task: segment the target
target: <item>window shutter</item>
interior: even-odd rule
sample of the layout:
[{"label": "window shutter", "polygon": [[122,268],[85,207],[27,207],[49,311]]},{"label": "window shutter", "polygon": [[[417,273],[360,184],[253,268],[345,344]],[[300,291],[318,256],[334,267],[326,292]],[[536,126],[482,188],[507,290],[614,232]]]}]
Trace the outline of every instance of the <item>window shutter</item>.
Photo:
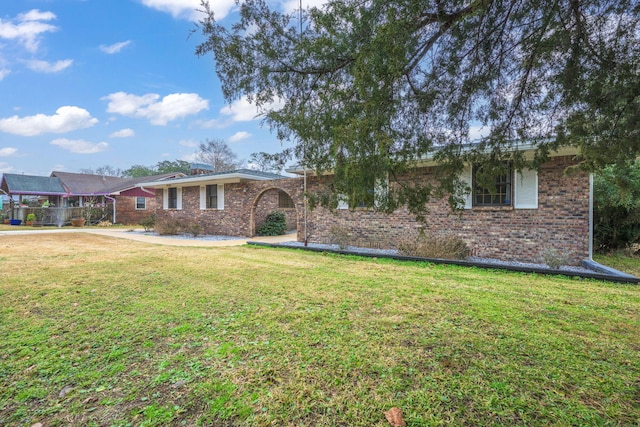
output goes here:
[{"label": "window shutter", "polygon": [[517,209],[538,209],[538,174],[536,170],[524,169],[520,172],[515,172],[514,203],[514,207]]},{"label": "window shutter", "polygon": [[200,210],[205,210],[206,208],[206,186],[200,186],[200,191],[199,200]]},{"label": "window shutter", "polygon": [[338,197],[338,202],[337,209],[345,210],[348,209],[348,202],[345,196],[341,194],[339,194]]},{"label": "window shutter", "polygon": [[376,181],[374,188],[374,206],[378,207],[387,199],[388,193],[388,189],[389,185],[388,174],[385,177]]},{"label": "window shutter", "polygon": [[464,195],[464,204],[463,209],[472,209],[473,204],[472,199],[473,201],[473,186],[472,169],[472,165],[466,165],[463,169],[460,178],[463,184],[469,187],[470,191]]},{"label": "window shutter", "polygon": [[169,194],[168,188],[164,188],[163,191],[163,208],[164,210],[168,210],[168,192]]},{"label": "window shutter", "polygon": [[224,209],[224,184],[218,184],[217,187],[217,209],[222,210]]},{"label": "window shutter", "polygon": [[177,204],[176,208],[179,210],[183,209],[182,208],[182,187],[178,187],[176,192],[177,194]]}]

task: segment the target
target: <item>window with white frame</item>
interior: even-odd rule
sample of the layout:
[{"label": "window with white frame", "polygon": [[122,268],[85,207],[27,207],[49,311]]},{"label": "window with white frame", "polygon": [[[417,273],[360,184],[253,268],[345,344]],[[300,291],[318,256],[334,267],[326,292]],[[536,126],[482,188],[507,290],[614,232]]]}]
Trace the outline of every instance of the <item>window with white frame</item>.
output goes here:
[{"label": "window with white frame", "polygon": [[[362,200],[358,200],[356,204],[356,209],[366,209],[372,202],[374,206],[378,206],[379,202],[385,197],[388,190],[388,178],[384,178],[371,183],[371,187],[367,191],[367,193]],[[348,209],[348,198],[344,195],[338,195],[338,204],[337,209]]]},{"label": "window with white frame", "polygon": [[146,198],[144,197],[136,197],[136,202],[135,200],[136,206],[136,210],[146,210]]},{"label": "window with white frame", "polygon": [[506,162],[499,166],[501,167],[497,170],[487,171],[480,165],[474,165],[473,170],[473,185],[472,189],[473,193],[473,206],[511,206],[513,201],[512,192],[512,171],[510,163]]},{"label": "window with white frame", "polygon": [[200,185],[199,189],[200,191],[199,202],[200,200],[199,206],[201,210],[211,209],[224,210],[224,184],[210,184],[208,185]]},{"label": "window with white frame", "polygon": [[531,169],[524,169],[517,171],[509,164],[505,164],[504,170],[492,176],[481,176],[478,180],[478,171],[480,167],[476,165],[472,168],[469,164],[462,171],[461,179],[467,186],[470,191],[464,196],[463,208],[468,209],[488,207],[512,207],[516,209],[538,209],[538,171]]},{"label": "window with white frame", "polygon": [[178,201],[178,192],[176,187],[170,187],[172,188],[168,188],[168,196],[167,201],[168,199],[168,206],[166,206],[170,209],[177,209]]},{"label": "window with white frame", "polygon": [[214,184],[215,185],[207,185],[206,188],[206,208],[209,209],[217,209],[218,205],[218,186]]}]

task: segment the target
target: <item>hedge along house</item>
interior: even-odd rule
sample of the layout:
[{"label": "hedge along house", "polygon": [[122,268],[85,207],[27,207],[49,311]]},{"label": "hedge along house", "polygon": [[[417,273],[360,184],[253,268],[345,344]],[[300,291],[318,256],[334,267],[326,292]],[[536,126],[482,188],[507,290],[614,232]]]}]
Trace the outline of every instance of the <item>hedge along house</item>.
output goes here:
[{"label": "hedge along house", "polygon": [[[305,214],[303,178],[270,177],[255,171],[239,171],[182,178],[161,183],[147,183],[143,185],[164,190],[157,193],[158,218],[193,219],[202,225],[206,233],[252,237],[268,212],[281,209],[286,213],[291,229],[297,228],[297,240],[315,243],[332,243],[336,230],[346,235],[351,247],[396,248],[401,241],[415,239],[421,231],[434,235],[458,236],[468,244],[475,256],[508,260],[540,262],[546,252],[555,252],[573,265],[591,257],[591,178],[583,172],[565,175],[567,167],[575,164],[575,151],[564,149],[551,155],[550,160],[537,171],[509,171],[497,179],[495,190],[490,191],[475,184],[474,175],[478,166],[468,165],[463,172],[471,190],[461,211],[453,213],[445,200],[433,199],[428,205],[427,224],[419,223],[405,207],[388,214],[365,208],[350,210],[343,204],[334,211],[319,206]],[[311,193],[330,190],[332,175],[316,176],[307,172],[307,190]],[[435,162],[426,159],[417,172],[426,181],[435,181]],[[303,169],[289,169],[290,173],[304,175]],[[400,176],[392,186],[410,178]],[[519,147],[526,152],[533,147]]]},{"label": "hedge along house", "polygon": [[157,190],[157,220],[172,220],[185,223],[197,222],[202,226],[205,233],[210,234],[236,236],[254,236],[257,230],[265,221],[267,214],[276,210],[284,211],[287,221],[288,228],[293,231],[297,228],[300,216],[294,200],[302,201],[302,189],[291,185],[291,180],[280,175],[245,169],[238,169],[210,174],[201,169],[200,174],[157,182],[145,182],[137,185],[145,190],[151,188]]}]

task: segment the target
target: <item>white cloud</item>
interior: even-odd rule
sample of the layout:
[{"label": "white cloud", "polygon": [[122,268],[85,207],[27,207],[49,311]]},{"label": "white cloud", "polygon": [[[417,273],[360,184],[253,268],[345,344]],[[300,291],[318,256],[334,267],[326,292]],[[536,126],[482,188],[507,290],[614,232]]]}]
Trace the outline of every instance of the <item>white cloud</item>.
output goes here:
[{"label": "white cloud", "polygon": [[147,94],[139,96],[122,92],[117,92],[102,98],[109,101],[107,112],[111,113],[115,113],[127,116],[145,118],[149,120],[151,124],[158,125],[165,125],[169,122],[180,118],[195,114],[203,110],[208,109],[208,100],[201,98],[198,94],[192,93],[181,93],[171,94],[166,96],[160,100],[160,95],[156,94]]},{"label": "white cloud", "polygon": [[27,65],[31,70],[39,72],[48,73],[54,73],[59,72],[67,68],[73,64],[73,60],[69,59],[56,61],[55,63],[51,63],[47,61],[41,60],[31,60],[27,61]]},{"label": "white cloud", "polygon": [[118,131],[114,132],[109,135],[112,138],[124,138],[131,137],[135,135],[135,131],[134,130],[129,128],[125,128]]},{"label": "white cloud", "polygon": [[196,120],[194,124],[198,127],[204,129],[218,128],[222,128],[226,126],[225,124],[216,119],[213,119],[209,120]]},{"label": "white cloud", "polygon": [[30,11],[19,15],[15,18],[7,21],[0,20],[0,39],[16,40],[25,46],[28,51],[33,52],[37,51],[42,33],[58,31],[58,27],[45,22],[56,19],[56,15],[51,12],[42,12],[36,9]]},{"label": "white cloud", "polygon": [[[148,7],[164,12],[169,13],[175,18],[197,21],[203,18],[203,14],[197,10],[201,10],[201,0],[141,0],[142,4]],[[216,0],[212,2],[211,7],[215,14],[217,20],[223,19],[235,5],[235,0]]]},{"label": "white cloud", "polygon": [[191,148],[198,147],[199,143],[197,141],[193,140],[181,140],[177,143],[182,146]]},{"label": "white cloud", "polygon": [[227,116],[230,116],[232,121],[237,122],[251,121],[253,120],[260,119],[262,114],[266,111],[271,110],[277,110],[282,108],[283,103],[279,101],[276,101],[270,104],[263,106],[259,109],[254,105],[249,102],[246,96],[244,96],[230,105],[225,106],[220,110],[220,114]]},{"label": "white cloud", "polygon": [[52,146],[53,144],[73,153],[82,154],[92,154],[104,151],[108,149],[108,143],[104,142],[94,143],[86,141],[81,139],[77,140],[72,140],[64,138],[59,138],[51,141]]},{"label": "white cloud", "polygon": [[110,54],[114,54],[119,52],[125,47],[132,43],[130,42],[132,41],[128,40],[127,41],[115,43],[110,45],[100,45],[100,50],[105,53]]},{"label": "white cloud", "polygon": [[190,154],[185,154],[181,156],[179,160],[181,160],[192,163],[197,161],[197,153],[188,153]]},{"label": "white cloud", "polygon": [[91,115],[87,110],[73,106],[63,106],[58,109],[54,115],[50,116],[39,114],[33,116],[19,117],[17,115],[8,118],[0,119],[0,131],[25,136],[33,136],[45,133],[64,133],[79,129],[91,127],[97,123],[98,119],[91,117]]},{"label": "white cloud", "polygon": [[0,173],[11,173],[16,169],[8,163],[4,162],[0,162]]},{"label": "white cloud", "polygon": [[249,133],[244,131],[240,131],[231,136],[229,139],[230,142],[238,142],[245,139],[250,138],[252,135]]},{"label": "white cloud", "polygon": [[11,70],[5,68],[1,68],[0,71],[0,81],[2,81],[5,77],[11,73]]},{"label": "white cloud", "polygon": [[6,147],[4,148],[0,148],[0,157],[8,157],[13,155],[17,153],[18,151],[18,149],[16,148],[10,147]]}]

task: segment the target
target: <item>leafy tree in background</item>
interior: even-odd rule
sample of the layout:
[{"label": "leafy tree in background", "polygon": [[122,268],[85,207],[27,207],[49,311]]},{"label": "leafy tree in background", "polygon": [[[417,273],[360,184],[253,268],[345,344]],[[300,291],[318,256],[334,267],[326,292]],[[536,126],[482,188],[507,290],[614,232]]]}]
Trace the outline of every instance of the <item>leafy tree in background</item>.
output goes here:
[{"label": "leafy tree in background", "polygon": [[156,170],[156,174],[162,174],[176,172],[181,172],[186,175],[190,175],[191,165],[189,162],[181,160],[169,161],[164,161],[158,162],[155,168]]},{"label": "leafy tree in background", "polygon": [[620,165],[611,165],[598,172],[594,177],[594,242],[596,250],[607,251],[629,247],[632,243],[638,243],[640,239],[640,162],[636,161]]},{"label": "leafy tree in background", "polygon": [[284,152],[272,154],[264,152],[252,153],[249,160],[250,165],[262,172],[282,173],[286,165],[287,161],[289,161],[291,157],[291,150],[284,150]]},{"label": "leafy tree in background", "polygon": [[[623,164],[640,153],[640,139],[637,125],[640,121],[640,6],[637,0],[369,0],[332,0],[321,9],[313,8],[289,16],[270,9],[265,0],[245,0],[239,6],[240,20],[230,28],[218,24],[206,1],[202,4],[207,17],[199,23],[206,40],[195,50],[198,55],[213,54],[225,98],[230,102],[245,96],[263,110],[266,122],[276,130],[279,138],[293,142],[295,155],[304,165],[317,171],[334,170],[335,178],[331,194],[319,197],[320,202],[335,206],[337,193],[347,195],[351,206],[362,200],[372,207],[371,186],[416,170],[416,159],[435,154],[440,165],[439,184],[433,187],[417,179],[397,184],[384,200],[377,200],[376,208],[390,211],[404,203],[420,218],[425,212],[425,203],[430,197],[451,194],[450,205],[456,206],[465,187],[458,177],[465,161],[484,161],[487,169],[498,166],[503,159],[512,161],[516,169],[539,166],[560,144],[578,147],[582,167],[591,171],[610,163]],[[527,159],[513,149],[522,140],[537,147],[534,159]],[[471,149],[466,145],[474,140],[472,126],[480,126],[487,132]]]},{"label": "leafy tree in background", "polygon": [[207,140],[206,142],[200,143],[198,152],[196,154],[197,159],[202,162],[212,166],[215,172],[221,172],[240,168],[243,162],[239,160],[236,154],[231,149],[225,141],[218,139]]},{"label": "leafy tree in background", "polygon": [[156,170],[152,167],[149,167],[141,165],[134,165],[131,167],[123,171],[122,174],[123,177],[140,177],[149,176],[157,174]]},{"label": "leafy tree in background", "polygon": [[113,176],[117,177],[122,176],[122,170],[109,165],[105,165],[100,167],[99,167],[94,170],[89,168],[80,169],[80,173],[96,175],[109,176]]},{"label": "leafy tree in background", "polygon": [[140,177],[164,174],[175,172],[181,172],[189,176],[191,167],[189,162],[181,160],[176,160],[174,161],[163,161],[159,162],[154,166],[135,165],[128,169],[122,172],[122,176],[129,177]]}]

